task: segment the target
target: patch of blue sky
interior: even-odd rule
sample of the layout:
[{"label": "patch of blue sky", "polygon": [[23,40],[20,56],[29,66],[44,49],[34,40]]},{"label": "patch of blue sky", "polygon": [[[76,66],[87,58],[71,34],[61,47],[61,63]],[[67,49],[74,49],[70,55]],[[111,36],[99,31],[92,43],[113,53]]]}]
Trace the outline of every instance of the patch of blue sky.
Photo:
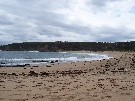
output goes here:
[{"label": "patch of blue sky", "polygon": [[134,6],[128,11],[131,13],[135,14],[135,6]]}]

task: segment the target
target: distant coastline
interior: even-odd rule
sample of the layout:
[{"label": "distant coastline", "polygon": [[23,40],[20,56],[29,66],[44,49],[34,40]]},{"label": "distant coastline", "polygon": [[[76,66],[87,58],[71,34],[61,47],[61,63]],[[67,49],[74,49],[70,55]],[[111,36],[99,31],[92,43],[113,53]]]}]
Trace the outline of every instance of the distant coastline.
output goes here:
[{"label": "distant coastline", "polygon": [[64,41],[66,42],[57,41],[55,42],[28,42],[18,43],[14,43],[6,45],[2,45],[0,46],[0,50],[5,51],[32,51],[49,52],[54,52],[71,51],[95,51],[93,52],[100,51],[135,51],[135,41],[125,42],[113,42],[115,43],[107,42],[70,42]]}]

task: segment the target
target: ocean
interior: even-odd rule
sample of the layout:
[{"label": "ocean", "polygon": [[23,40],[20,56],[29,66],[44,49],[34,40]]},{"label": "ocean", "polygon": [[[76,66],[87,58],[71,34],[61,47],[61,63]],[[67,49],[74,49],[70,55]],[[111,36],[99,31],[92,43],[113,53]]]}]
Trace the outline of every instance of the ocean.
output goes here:
[{"label": "ocean", "polygon": [[102,54],[87,53],[83,53],[61,52],[46,52],[30,51],[0,51],[0,66],[12,66],[28,64],[33,65],[42,65],[52,62],[50,63],[60,62],[58,63],[65,62],[70,62],[85,61],[98,60],[105,59],[109,59],[110,57],[106,54],[100,55]]}]

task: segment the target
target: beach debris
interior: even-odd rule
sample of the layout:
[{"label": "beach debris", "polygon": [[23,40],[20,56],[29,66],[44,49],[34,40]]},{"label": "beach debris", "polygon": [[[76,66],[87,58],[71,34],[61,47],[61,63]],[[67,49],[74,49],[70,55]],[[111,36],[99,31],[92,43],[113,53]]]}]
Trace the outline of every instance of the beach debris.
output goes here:
[{"label": "beach debris", "polygon": [[0,80],[0,82],[4,82],[6,81]]},{"label": "beach debris", "polygon": [[23,72],[20,74],[18,74],[23,76],[27,75]]},{"label": "beach debris", "polygon": [[40,67],[38,66],[34,65],[36,66],[31,66],[34,67]]},{"label": "beach debris", "polygon": [[5,73],[0,73],[0,75],[7,75],[7,73],[3,72]]},{"label": "beach debris", "polygon": [[60,62],[57,60],[55,60],[55,62]]},{"label": "beach debris", "polygon": [[46,65],[46,67],[51,67],[51,65]]},{"label": "beach debris", "polygon": [[34,60],[31,62],[47,62],[48,63],[50,61],[46,60]]},{"label": "beach debris", "polygon": [[12,73],[11,75],[18,76],[16,73]]},{"label": "beach debris", "polygon": [[7,63],[1,62],[0,63],[1,64],[5,64]]},{"label": "beach debris", "polygon": [[7,74],[8,76],[12,75],[13,76],[19,76],[15,73],[10,73],[12,74]]},{"label": "beach debris", "polygon": [[35,71],[30,71],[28,75],[31,76],[38,76],[38,73],[34,72]]},{"label": "beach debris", "polygon": [[44,76],[49,76],[49,73],[45,72],[40,72],[41,74],[39,75]]},{"label": "beach debris", "polygon": [[118,68],[119,71],[124,71],[126,69],[124,68]]},{"label": "beach debris", "polygon": [[55,61],[50,61],[50,63],[55,63]]}]

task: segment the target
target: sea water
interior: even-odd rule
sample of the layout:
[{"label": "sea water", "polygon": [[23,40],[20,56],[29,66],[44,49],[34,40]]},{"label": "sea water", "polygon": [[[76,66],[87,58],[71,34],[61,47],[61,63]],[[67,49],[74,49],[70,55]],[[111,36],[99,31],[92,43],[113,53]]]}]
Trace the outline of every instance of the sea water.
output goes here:
[{"label": "sea water", "polygon": [[100,55],[102,54],[86,53],[80,53],[64,52],[46,52],[30,51],[0,51],[0,65],[8,66],[28,64],[32,65],[37,64],[45,64],[51,61],[64,62],[69,62],[73,61],[72,62],[83,61],[87,61],[96,60],[107,59],[111,58],[106,54],[104,54]]}]

